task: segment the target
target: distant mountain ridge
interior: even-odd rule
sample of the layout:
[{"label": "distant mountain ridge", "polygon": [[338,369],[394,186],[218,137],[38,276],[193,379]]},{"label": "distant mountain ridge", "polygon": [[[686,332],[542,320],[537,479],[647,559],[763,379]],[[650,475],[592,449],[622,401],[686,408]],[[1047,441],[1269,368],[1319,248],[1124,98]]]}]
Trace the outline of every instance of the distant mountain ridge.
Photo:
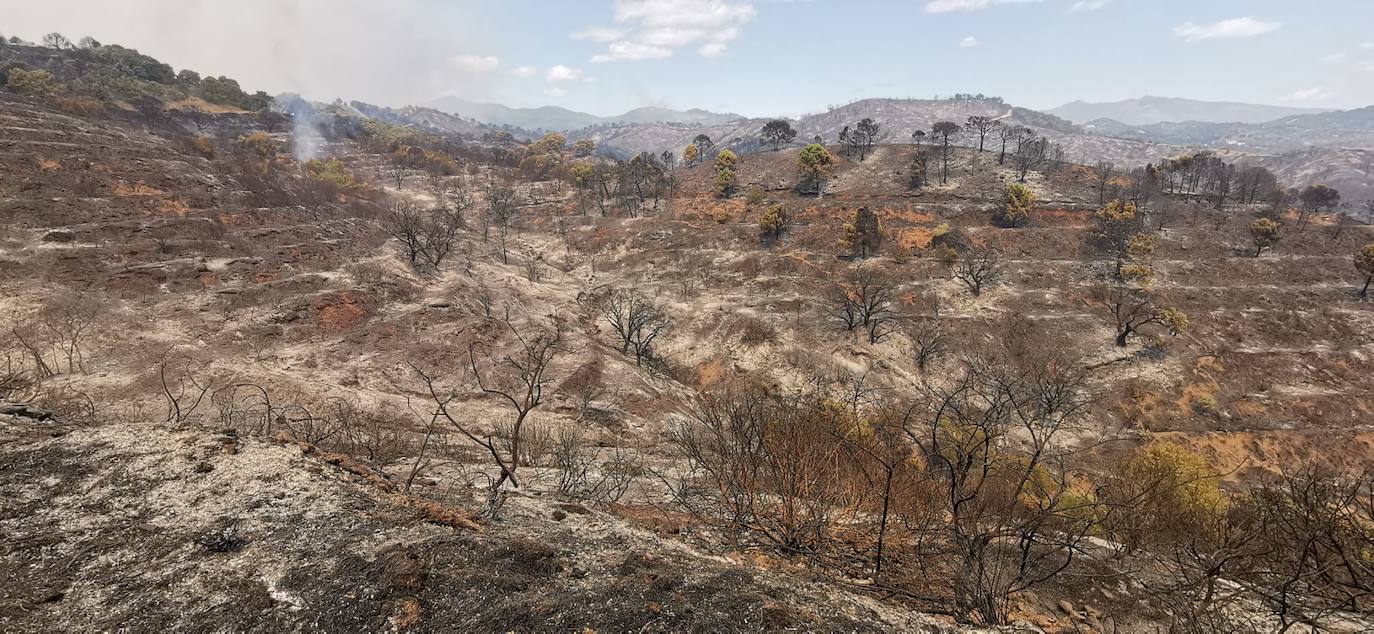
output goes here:
[{"label": "distant mountain ridge", "polygon": [[1330,112],[1325,109],[1299,108],[1231,102],[1220,102],[1164,97],[1147,96],[1113,102],[1095,103],[1075,101],[1044,112],[1081,124],[1101,119],[1109,119],[1131,126],[1139,126],[1170,122],[1242,123],[1256,124],[1268,122],[1295,115],[1306,115]]},{"label": "distant mountain ridge", "polygon": [[[872,118],[880,124],[879,143],[911,143],[913,130],[927,131],[938,121],[964,122],[971,116],[992,117],[1009,124],[1028,126],[1064,147],[1066,158],[1087,163],[1106,158],[1122,164],[1136,164],[1175,156],[1188,148],[1132,139],[1122,139],[1091,133],[1065,120],[1041,112],[1013,106],[997,99],[944,99],[940,100],[869,98],[791,120],[797,135],[793,145],[806,143],[819,136],[825,143],[837,143],[841,131],[864,118]],[[718,148],[730,147],[739,152],[750,152],[761,148],[760,132],[767,118],[736,120],[721,124],[632,124],[590,127],[569,132],[569,139],[590,139],[597,143],[602,153],[619,158],[627,158],[642,151],[679,153],[698,134],[708,135]],[[960,145],[977,144],[961,134],[955,143]],[[997,149],[997,140],[987,139],[988,148]]]},{"label": "distant mountain ridge", "polygon": [[1316,147],[1374,149],[1374,106],[1355,109],[1289,116],[1258,124],[1232,122],[1212,123],[1194,121],[1131,125],[1112,119],[1098,119],[1085,124],[1084,128],[1096,134],[1159,143],[1207,147],[1257,153],[1274,154],[1304,150]]},{"label": "distant mountain ridge", "polygon": [[515,108],[500,104],[472,102],[448,95],[435,100],[427,104],[429,108],[478,121],[490,125],[516,127],[531,130],[569,131],[592,126],[607,124],[669,123],[684,124],[718,125],[745,118],[735,113],[717,113],[699,109],[682,111],[652,106],[636,108],[620,115],[604,117],[556,106],[546,106],[534,108]]}]

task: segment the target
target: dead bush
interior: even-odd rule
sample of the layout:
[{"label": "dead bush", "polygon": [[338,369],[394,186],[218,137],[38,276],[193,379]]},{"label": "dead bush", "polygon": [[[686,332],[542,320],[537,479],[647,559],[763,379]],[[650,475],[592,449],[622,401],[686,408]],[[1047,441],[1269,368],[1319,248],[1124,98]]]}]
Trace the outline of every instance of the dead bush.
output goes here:
[{"label": "dead bush", "polygon": [[544,264],[544,257],[542,252],[534,249],[522,249],[523,265],[523,269],[527,280],[532,283],[537,283],[542,280]]},{"label": "dead bush", "polygon": [[775,343],[777,339],[777,331],[772,325],[756,318],[746,318],[742,324],[740,338],[740,342],[744,345],[752,347]]},{"label": "dead bush", "polygon": [[233,177],[247,194],[247,203],[255,207],[265,208],[288,207],[295,205],[298,200],[273,158],[265,158],[254,151],[250,151],[241,146],[230,163]]},{"label": "dead bush", "polygon": [[[274,409],[272,397],[266,389],[259,385],[243,383],[219,388],[210,393],[209,400],[216,413],[215,426],[221,429],[233,429],[243,436],[255,435],[262,436],[270,436],[273,419],[272,415]],[[184,383],[189,382],[198,387],[201,385],[195,374],[188,368],[180,381]],[[168,398],[173,401],[168,408],[175,408],[175,400]],[[208,385],[204,390],[209,391]]]},{"label": "dead bush", "polygon": [[509,455],[517,445],[520,453],[519,464],[531,466],[544,466],[554,444],[554,435],[552,429],[548,426],[530,421],[526,421],[520,428],[520,443],[513,443],[514,431],[514,421],[503,421],[497,425],[496,435],[500,448]]},{"label": "dead bush", "polygon": [[616,333],[622,354],[633,354],[637,365],[642,366],[656,357],[653,351],[653,344],[661,336],[669,332],[673,323],[671,316],[637,290],[613,290],[601,296],[596,304],[603,317]]},{"label": "dead bush", "polygon": [[645,471],[643,463],[636,454],[623,448],[615,447],[610,450],[610,454],[599,466],[600,478],[593,490],[596,494],[590,498],[595,501],[608,504],[619,502],[629,490],[634,483]]},{"label": "dead bush", "polygon": [[914,358],[918,369],[924,372],[930,364],[934,362],[948,351],[948,337],[938,320],[922,320],[915,325],[910,335],[914,351]]},{"label": "dead bush", "polygon": [[36,385],[34,391],[28,396],[28,402],[40,409],[51,414],[52,419],[65,423],[85,425],[100,422],[99,411],[94,400],[86,393],[64,383],[45,382]]},{"label": "dead bush", "polygon": [[108,111],[105,103],[92,97],[70,95],[55,96],[51,101],[52,106],[59,111],[82,118],[95,118],[104,116]]},{"label": "dead bush", "polygon": [[459,232],[466,226],[460,212],[444,208],[425,211],[408,199],[399,198],[393,199],[379,218],[384,231],[400,243],[402,252],[413,269],[418,273],[428,275],[437,274],[443,263],[459,244]]},{"label": "dead bush", "polygon": [[497,297],[494,291],[489,287],[483,284],[478,286],[469,293],[469,297],[471,298],[469,310],[473,315],[487,319],[492,319],[494,316],[494,310],[497,306]]},{"label": "dead bush", "polygon": [[580,431],[573,428],[565,428],[556,435],[552,448],[554,461],[559,470],[557,492],[563,496],[607,505],[619,502],[645,470],[641,460],[634,453],[621,448],[612,448],[603,459],[603,449],[590,446]]},{"label": "dead bush", "polygon": [[373,262],[362,262],[348,265],[345,269],[360,286],[364,287],[370,297],[375,297],[384,302],[394,302],[409,303],[417,299],[422,291],[420,287],[406,279],[391,273],[381,264]]},{"label": "dead bush", "polygon": [[995,249],[985,248],[981,249],[970,249],[958,261],[953,273],[954,278],[963,284],[970,294],[978,296],[989,287],[1001,281],[1004,273],[1004,268],[999,254]]},{"label": "dead bush", "polygon": [[28,357],[25,353],[12,350],[5,350],[0,356],[0,400],[23,402],[36,382],[32,369],[29,364]]},{"label": "dead bush", "polygon": [[[502,451],[498,444],[503,440],[477,434],[466,417],[459,419],[449,405],[458,396],[454,386],[442,384],[412,362],[411,366],[434,404],[433,420],[441,418],[465,438],[485,450],[501,473],[490,483],[486,514],[490,518],[498,515],[506,497],[504,487],[507,483],[516,488],[521,486],[517,471],[524,456],[521,446],[524,435],[522,431],[531,412],[544,403],[545,388],[550,388],[556,382],[550,375],[551,367],[556,357],[565,350],[566,323],[556,316],[552,329],[546,329],[533,323],[526,324],[523,332],[508,318],[506,325],[514,340],[509,347],[510,353],[503,355],[494,354],[489,340],[484,346],[472,341],[468,348],[468,367],[472,381],[483,395],[499,399],[510,406],[513,417],[508,433],[509,451]],[[479,346],[483,360],[479,364]]]},{"label": "dead bush", "polygon": [[215,155],[215,149],[210,137],[203,135],[183,135],[176,138],[176,145],[182,150],[190,154],[196,155],[206,159],[212,159]]},{"label": "dead bush", "polygon": [[158,379],[166,408],[165,422],[187,422],[199,417],[198,411],[214,387],[213,378],[206,372],[208,364],[189,355],[182,355],[171,348],[167,348],[158,360],[157,369]]},{"label": "dead bush", "polygon": [[559,479],[557,485],[557,494],[574,498],[586,489],[590,472],[596,461],[595,450],[584,442],[581,432],[574,428],[564,428],[558,432],[554,440],[552,451],[555,465],[559,468]]},{"label": "dead bush", "polygon": [[71,186],[73,194],[82,198],[94,198],[102,195],[106,192],[107,187],[99,177],[89,172],[81,172],[75,177]]},{"label": "dead bush", "polygon": [[559,388],[560,392],[573,398],[578,409],[578,416],[579,420],[585,417],[588,409],[593,401],[605,393],[604,374],[604,361],[598,356],[587,363],[577,368]]},{"label": "dead bush", "polygon": [[858,266],[844,274],[843,278],[835,284],[831,291],[835,315],[847,331],[859,330],[865,333],[870,344],[879,344],[891,333],[893,324],[898,317],[893,303],[897,290],[895,282],[887,275],[870,266]]},{"label": "dead bush", "polygon": [[69,289],[60,288],[53,291],[41,309],[35,314],[23,317],[15,316],[10,318],[7,335],[9,348],[26,356],[33,378],[39,380],[62,373],[83,373],[87,370],[86,347],[92,329],[103,309],[99,299],[88,294],[79,294]]},{"label": "dead bush", "polygon": [[331,412],[338,420],[341,430],[338,446],[340,450],[380,466],[386,466],[405,456],[415,453],[411,436],[406,430],[406,421],[404,417],[384,408],[366,408],[350,400],[338,400]]},{"label": "dead bush", "polygon": [[699,397],[690,420],[669,429],[670,441],[689,466],[672,488],[677,502],[697,519],[738,534],[749,535],[787,551],[817,553],[830,548],[843,517],[852,517],[858,506],[857,492],[845,480],[845,453],[835,440],[831,419],[804,399],[778,396],[756,387],[733,387]]},{"label": "dead bush", "polygon": [[60,379],[52,379],[50,375],[40,375],[39,368],[31,352],[17,346],[13,338],[6,339],[4,333],[0,333],[0,403],[6,402],[20,405],[36,414],[65,423],[81,424],[94,423],[98,417],[95,403],[86,393],[76,389]]},{"label": "dead bush", "polygon": [[794,368],[808,374],[813,374],[829,366],[830,362],[830,355],[820,354],[815,349],[802,345],[794,345],[787,348],[783,353],[783,357],[789,367]]},{"label": "dead bush", "polygon": [[221,429],[232,429],[243,435],[271,436],[280,432],[287,432],[295,439],[327,451],[343,451],[353,454],[354,444],[367,429],[369,416],[365,415],[354,401],[338,398],[323,398],[288,388],[272,391],[257,382],[233,382],[211,389],[210,383],[198,383],[209,391],[208,399],[215,412],[215,425]]}]

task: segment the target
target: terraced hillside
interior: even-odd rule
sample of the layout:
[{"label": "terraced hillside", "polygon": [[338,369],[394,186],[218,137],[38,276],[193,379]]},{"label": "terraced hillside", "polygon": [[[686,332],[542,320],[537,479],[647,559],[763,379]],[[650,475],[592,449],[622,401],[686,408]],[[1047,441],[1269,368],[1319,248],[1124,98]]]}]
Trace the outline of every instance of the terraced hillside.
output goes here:
[{"label": "terraced hillside", "polygon": [[[1130,435],[1171,434],[1197,444],[1231,467],[1260,468],[1304,455],[1359,462],[1369,456],[1371,393],[1363,378],[1371,368],[1371,305],[1356,297],[1364,278],[1351,264],[1351,254],[1374,237],[1367,225],[1338,230],[1331,218],[1320,219],[1310,228],[1285,237],[1273,252],[1254,258],[1245,210],[1188,209],[1159,233],[1154,287],[1191,317],[1189,334],[1169,341],[1166,355],[1155,358],[1142,349],[1115,350],[1108,316],[1090,297],[1104,265],[1092,244],[1092,215],[1099,201],[1087,172],[1071,169],[1029,181],[1041,201],[1026,228],[1004,229],[989,222],[999,206],[986,195],[1016,178],[1010,170],[995,168],[995,156],[961,153],[950,185],[905,192],[903,175],[914,148],[889,145],[862,163],[842,162],[822,199],[800,198],[775,186],[787,182],[794,154],[765,152],[742,159],[741,182],[774,190],[798,225],[783,245],[765,253],[748,253],[748,238],[741,239],[732,250],[763,265],[781,254],[823,268],[834,256],[834,236],[847,211],[863,205],[878,211],[895,245],[881,265],[903,280],[901,291],[940,304],[940,319],[958,323],[971,339],[994,335],[998,319],[1021,315],[1073,335],[1078,351],[1102,364],[1104,394],[1097,415],[1104,431]],[[970,300],[926,248],[935,229],[943,224],[966,234],[971,242],[994,247],[1009,259],[1004,283],[985,297]],[[709,166],[700,166],[683,176],[684,188],[706,189]],[[701,214],[715,205],[706,194],[679,201],[676,207]],[[896,343],[883,361],[900,365],[904,346]],[[914,310],[917,315],[931,316],[929,305]],[[748,213],[731,219],[749,223]]]},{"label": "terraced hillside", "polygon": [[[40,100],[0,97],[0,316],[11,369],[36,359],[48,369],[37,383],[11,393],[33,409],[0,423],[3,440],[0,572],[1,623],[24,629],[73,627],[382,628],[513,630],[938,629],[968,618],[945,574],[917,575],[915,541],[892,547],[900,580],[869,573],[866,537],[836,563],[801,545],[762,545],[711,524],[675,503],[698,485],[681,450],[683,426],[702,421],[702,395],[747,384],[774,396],[814,389],[851,396],[854,409],[938,389],[959,376],[969,356],[1007,344],[1062,355],[1083,373],[1084,408],[1058,440],[1085,473],[1161,438],[1195,450],[1236,491],[1301,460],[1358,468],[1374,454],[1369,375],[1374,366],[1374,305],[1355,296],[1363,281],[1350,259],[1374,232],[1319,216],[1300,232],[1291,216],[1277,245],[1255,258],[1249,230],[1256,209],[1158,201],[1146,221],[1155,235],[1150,292],[1189,317],[1178,337],[1149,325],[1124,348],[1100,294],[1112,268],[1093,239],[1093,215],[1103,202],[1092,170],[1072,164],[1027,176],[1037,202],[1016,229],[999,226],[1003,192],[1018,176],[991,153],[955,150],[948,184],[910,188],[911,144],[880,145],[864,162],[839,157],[820,197],[797,194],[795,151],[746,153],[737,162],[738,196],[718,198],[711,164],[677,170],[671,195],[632,214],[600,215],[575,185],[549,180],[514,184],[507,228],[485,213],[512,168],[473,161],[448,176],[394,169],[392,158],[342,138],[325,147],[361,184],[323,201],[299,193],[303,169],[286,155],[287,132],[263,133],[282,144],[276,154],[253,159],[238,131],[200,143],[182,132],[65,114]],[[1054,575],[1013,593],[1004,620],[1050,630],[1143,631],[1175,621],[1175,604],[1135,600],[1157,584],[1154,568],[1100,584]],[[444,182],[471,195],[453,251],[435,273],[417,274],[394,235],[396,204],[434,205]],[[498,514],[482,496],[501,473],[489,458],[512,448],[508,378],[548,336],[558,341],[529,411],[523,483]],[[671,321],[646,362],[629,353],[606,315],[606,291],[632,291]],[[838,317],[853,275],[878,271],[891,284],[883,337],[844,327]],[[153,570],[120,568],[127,562],[193,562],[218,607],[177,616],[189,593]],[[862,261],[837,243],[860,207],[877,214],[884,240]],[[987,250],[1001,258],[1002,278],[975,296],[953,276],[964,257]],[[759,218],[776,202],[788,221],[778,241],[760,240]],[[932,330],[940,334],[946,354],[918,358]],[[1106,555],[1072,574],[1105,574]],[[867,510],[845,520],[846,529],[872,524]],[[40,590],[15,580],[36,575],[52,580]],[[141,535],[121,544],[98,538],[111,532]],[[566,485],[580,465],[589,481]]]}]

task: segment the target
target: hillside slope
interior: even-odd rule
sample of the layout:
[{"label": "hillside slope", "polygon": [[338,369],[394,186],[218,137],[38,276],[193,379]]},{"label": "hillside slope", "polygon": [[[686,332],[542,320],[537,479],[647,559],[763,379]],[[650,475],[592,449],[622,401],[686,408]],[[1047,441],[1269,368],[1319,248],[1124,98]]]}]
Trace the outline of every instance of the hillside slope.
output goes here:
[{"label": "hillside slope", "polygon": [[1348,204],[1351,214],[1364,217],[1366,221],[1374,221],[1374,215],[1365,204],[1369,201],[1374,201],[1374,150],[1368,149],[1328,148],[1314,148],[1275,155],[1257,157],[1254,162],[1269,168],[1284,182],[1300,187],[1321,183],[1337,189]]},{"label": "hillside slope", "polygon": [[[921,399],[960,374],[972,355],[1053,353],[1055,363],[1081,370],[1083,403],[1058,441],[1077,479],[1106,484],[1119,457],[1161,440],[1189,449],[1236,492],[1303,462],[1358,470],[1373,452],[1374,304],[1360,299],[1351,255],[1374,238],[1374,227],[1338,225],[1321,213],[1302,231],[1287,209],[1281,241],[1257,257],[1249,236],[1255,208],[1156,197],[1143,218],[1153,237],[1151,294],[1189,316],[1177,335],[1153,323],[1119,347],[1114,314],[1096,293],[1112,279],[1093,216],[1107,197],[1090,167],[1067,164],[1026,175],[1036,202],[1015,229],[997,222],[1007,185],[1019,177],[993,153],[954,148],[947,182],[911,187],[912,144],[883,143],[865,160],[839,155],[821,197],[798,194],[795,149],[743,154],[736,167],[739,193],[718,197],[710,164],[682,168],[660,198],[600,214],[587,191],[553,179],[527,183],[505,153],[465,152],[461,170],[395,169],[388,146],[338,137],[322,148],[357,183],[323,202],[300,186],[310,174],[285,151],[288,133],[206,128],[208,151],[184,130],[67,114],[38,99],[0,98],[0,290],[1,340],[20,363],[32,358],[18,338],[90,307],[79,362],[57,356],[35,400],[64,424],[5,419],[0,435],[0,532],[0,598],[7,629],[66,629],[86,618],[104,629],[380,629],[417,620],[419,630],[908,630],[944,627],[912,610],[956,611],[949,550],[923,550],[926,536],[945,532],[943,514],[898,524],[881,578],[868,564],[876,521],[872,482],[855,475],[857,502],[814,551],[722,521],[727,508],[702,512],[679,496],[706,490],[677,434],[699,417],[706,398],[751,386],[769,394],[806,394],[856,410]],[[1008,598],[1011,615],[1056,630],[1155,631],[1177,615],[1162,583],[1116,553],[1082,559],[1075,553],[1071,572]],[[529,417],[521,486],[495,520],[472,528],[513,418],[511,405],[473,377],[513,366],[534,332],[561,342]],[[396,234],[398,212],[430,213],[446,192],[438,184],[467,192],[450,257],[433,271],[416,270]],[[618,341],[603,299],[609,291],[635,293],[669,321],[644,363]],[[872,270],[890,282],[891,329],[878,338],[841,323],[845,283]],[[955,276],[960,258],[986,251],[999,258],[1000,279],[974,294]],[[861,258],[839,241],[859,208],[874,213],[883,239]],[[562,487],[563,476],[617,473],[612,495]],[[777,240],[762,239],[759,221],[774,203],[788,224]],[[508,225],[492,225],[491,200],[509,182]],[[932,332],[945,339],[946,353],[921,361],[918,349]],[[565,461],[563,437],[591,463]],[[831,428],[820,437],[832,449],[849,428]],[[450,423],[433,414],[436,401],[454,408]],[[413,473],[411,496],[395,493]]]},{"label": "hillside slope", "polygon": [[117,423],[77,429],[0,415],[0,628],[9,631],[70,631],[92,629],[143,631],[589,631],[754,631],[792,629],[864,632],[959,630],[942,622],[823,585],[721,561],[586,507],[528,496],[511,500],[503,523],[478,523],[450,503],[470,503],[471,492],[451,487],[429,493],[452,502],[422,502],[398,494],[398,484],[369,466],[330,455],[286,437],[274,442],[197,429]]}]

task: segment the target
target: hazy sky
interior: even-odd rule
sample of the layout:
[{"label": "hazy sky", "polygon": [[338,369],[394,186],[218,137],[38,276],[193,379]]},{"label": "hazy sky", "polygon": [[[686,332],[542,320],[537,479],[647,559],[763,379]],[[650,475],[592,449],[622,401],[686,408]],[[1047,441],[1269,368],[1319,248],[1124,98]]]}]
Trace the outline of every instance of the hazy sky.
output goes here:
[{"label": "hazy sky", "polygon": [[249,90],[295,91],[320,100],[341,97],[391,105],[422,103],[444,94],[521,106],[553,104],[607,115],[643,105],[704,108],[750,115],[802,114],[862,97],[927,97],[962,92],[997,94],[1018,105],[1045,109],[1076,99],[1107,101],[1147,94],[1289,105],[1349,108],[1374,104],[1374,0],[755,0],[0,0],[0,33],[34,40],[50,30],[138,48],[179,68],[235,77]]}]

